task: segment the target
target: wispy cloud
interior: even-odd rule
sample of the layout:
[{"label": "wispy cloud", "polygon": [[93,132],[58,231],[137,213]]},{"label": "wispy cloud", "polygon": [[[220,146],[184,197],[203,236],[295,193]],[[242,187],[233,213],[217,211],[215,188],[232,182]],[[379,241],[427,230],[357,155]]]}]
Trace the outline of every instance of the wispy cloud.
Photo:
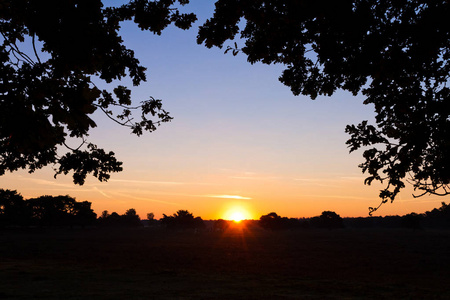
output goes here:
[{"label": "wispy cloud", "polygon": [[119,196],[122,198],[137,200],[142,201],[153,202],[166,204],[173,205],[180,205],[179,203],[166,201],[156,199],[145,197],[134,196],[127,193],[114,192],[114,194]]},{"label": "wispy cloud", "polygon": [[343,177],[339,177],[343,180],[350,181],[358,181],[363,182],[365,177],[351,176],[345,176]]},{"label": "wispy cloud", "polygon": [[249,200],[253,198],[247,197],[246,197],[238,195],[206,195],[202,197],[217,198],[231,199],[244,200]]},{"label": "wispy cloud", "polygon": [[234,179],[251,180],[273,180],[280,179],[280,177],[270,176],[265,177],[263,176],[231,176],[229,177]]},{"label": "wispy cloud", "polygon": [[371,200],[374,198],[370,197],[364,197],[354,196],[336,195],[310,194],[301,195],[302,197],[313,198],[334,198],[338,199],[355,200]]},{"label": "wispy cloud", "polygon": [[314,185],[312,186],[327,187],[336,188],[340,186],[336,184],[337,182],[336,180],[332,179],[322,179],[308,178],[310,179],[304,178],[294,178],[293,180],[297,182],[302,185],[307,185],[309,186]]},{"label": "wispy cloud", "polygon": [[293,180],[303,185],[310,185],[328,187],[339,187],[343,184],[353,183],[358,182],[363,182],[363,178],[355,176],[349,176],[329,177],[325,177],[325,176],[321,178],[293,178]]},{"label": "wispy cloud", "polygon": [[310,182],[315,182],[320,180],[321,179],[313,178],[294,178],[295,181]]},{"label": "wispy cloud", "polygon": [[108,198],[112,198],[112,197],[104,192],[97,187],[95,186],[91,189],[99,193],[105,197]]},{"label": "wispy cloud", "polygon": [[[438,197],[440,196],[428,196],[427,198],[423,198],[424,196],[421,198],[415,198],[410,194],[403,195],[403,196],[399,194],[398,198],[395,199],[394,202],[401,203],[399,202],[406,203],[410,202],[415,203],[432,203],[435,201],[442,202],[441,198]],[[411,197],[406,197],[409,196]],[[418,200],[421,199],[423,200]]]},{"label": "wispy cloud", "polygon": [[163,185],[167,186],[184,185],[217,185],[217,183],[199,182],[191,182],[185,181],[187,182],[177,181],[162,181],[142,180],[138,180],[118,179],[110,179],[109,182],[116,183],[122,183],[138,185],[142,186],[149,185]]},{"label": "wispy cloud", "polygon": [[131,184],[137,184],[142,185],[142,184],[161,185],[181,185],[186,184],[185,182],[167,181],[154,181],[136,180],[117,179],[111,179],[108,181],[113,182],[121,182]]},{"label": "wispy cloud", "polygon": [[67,184],[69,183],[62,183],[58,182],[55,180],[49,180],[34,178],[23,178],[24,180],[33,182],[34,183],[41,185],[49,185],[55,187],[62,187],[66,189],[74,189],[74,185],[73,183]]}]

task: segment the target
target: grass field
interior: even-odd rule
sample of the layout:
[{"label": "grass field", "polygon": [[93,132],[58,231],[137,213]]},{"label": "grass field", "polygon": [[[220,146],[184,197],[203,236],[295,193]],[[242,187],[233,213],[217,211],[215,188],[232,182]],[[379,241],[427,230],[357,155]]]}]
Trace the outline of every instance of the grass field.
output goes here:
[{"label": "grass field", "polygon": [[369,230],[313,230],[267,231],[257,228],[234,227],[224,232],[173,231],[162,229],[141,228],[137,229],[76,229],[45,229],[0,231],[0,299],[450,299],[450,231]]}]

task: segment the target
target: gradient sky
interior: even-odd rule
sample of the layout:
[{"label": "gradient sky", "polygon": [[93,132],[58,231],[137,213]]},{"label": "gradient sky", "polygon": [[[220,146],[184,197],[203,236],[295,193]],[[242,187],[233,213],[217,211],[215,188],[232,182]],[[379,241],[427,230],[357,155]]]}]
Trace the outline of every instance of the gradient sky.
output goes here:
[{"label": "gradient sky", "polygon": [[[331,97],[319,97],[313,101],[303,96],[293,96],[289,89],[277,80],[284,66],[276,65],[249,64],[242,53],[235,57],[224,53],[224,49],[209,49],[196,43],[197,27],[213,13],[213,1],[193,1],[185,8],[197,13],[199,19],[191,30],[184,31],[170,26],[159,37],[139,30],[133,23],[124,23],[121,32],[127,46],[135,51],[135,55],[147,69],[148,81],[132,89],[134,101],[146,100],[150,96],[163,99],[164,107],[175,119],[161,126],[156,132],[137,137],[99,113],[93,117],[98,126],[91,133],[90,140],[106,150],[114,151],[118,159],[124,162],[124,171],[111,176],[106,184],[90,176],[83,187],[73,185],[71,177],[60,175],[55,181],[51,166],[30,175],[25,170],[0,176],[0,188],[17,190],[26,198],[48,195],[70,195],[80,201],[90,201],[96,213],[106,210],[123,214],[128,208],[135,208],[142,219],[151,211],[157,218],[184,208],[204,219],[226,218],[230,210],[241,208],[248,212],[247,218],[257,218],[272,211],[286,217],[310,217],[320,215],[323,210],[332,210],[344,217],[368,216],[368,206],[378,206],[380,185],[366,186],[362,183],[365,177],[357,166],[363,160],[360,152],[349,154],[345,142],[349,137],[344,131],[346,124],[357,124],[362,120],[374,121],[373,107],[363,105],[361,96],[355,97],[348,93],[338,92]],[[419,213],[438,207],[446,198],[431,196],[414,199],[410,188],[400,194],[394,203],[385,205],[378,211],[377,215],[407,214],[413,211]],[[130,81],[124,79],[120,84],[131,87]],[[121,1],[107,1],[114,4]]]}]

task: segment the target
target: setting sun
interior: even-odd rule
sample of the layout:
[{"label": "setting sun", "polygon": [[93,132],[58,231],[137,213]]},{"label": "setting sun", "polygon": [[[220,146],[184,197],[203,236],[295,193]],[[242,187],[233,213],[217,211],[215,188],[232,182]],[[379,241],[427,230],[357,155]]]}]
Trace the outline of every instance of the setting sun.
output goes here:
[{"label": "setting sun", "polygon": [[230,217],[234,222],[239,222],[243,220],[245,218],[242,212],[238,211],[237,211],[233,213],[232,213]]},{"label": "setting sun", "polygon": [[243,220],[247,219],[251,219],[251,216],[249,212],[245,209],[241,207],[233,207],[227,211],[226,212],[223,217],[224,219],[233,221],[237,223]]}]

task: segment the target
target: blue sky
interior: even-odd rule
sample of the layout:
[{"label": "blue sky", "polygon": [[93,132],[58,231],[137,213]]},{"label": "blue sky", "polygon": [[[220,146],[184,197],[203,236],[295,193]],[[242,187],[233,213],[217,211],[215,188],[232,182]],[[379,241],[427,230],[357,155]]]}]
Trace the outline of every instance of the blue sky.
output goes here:
[{"label": "blue sky", "polygon": [[[186,7],[197,13],[200,20],[188,32],[170,26],[159,36],[140,31],[131,21],[123,24],[121,32],[127,47],[133,49],[141,64],[147,67],[148,82],[132,89],[135,102],[153,97],[163,99],[163,106],[174,118],[173,122],[162,125],[156,132],[137,137],[99,113],[94,118],[98,125],[91,133],[90,140],[107,150],[113,150],[124,164],[124,172],[113,174],[109,183],[100,183],[91,177],[82,187],[72,185],[70,176],[61,176],[55,181],[50,167],[30,175],[25,172],[18,172],[0,177],[2,188],[16,189],[26,197],[33,197],[45,194],[68,194],[80,200],[91,201],[97,213],[105,210],[123,213],[129,208],[136,208],[141,217],[152,211],[158,219],[163,213],[171,214],[180,209],[187,209],[206,219],[222,217],[225,211],[238,206],[248,212],[247,217],[257,218],[272,211],[287,217],[307,217],[318,215],[325,210],[332,210],[343,216],[367,216],[368,206],[378,206],[379,185],[369,187],[363,185],[364,176],[357,166],[362,160],[361,152],[349,154],[345,142],[348,138],[344,131],[346,124],[357,124],[362,120],[373,121],[373,108],[362,104],[362,97],[339,91],[331,97],[318,97],[315,101],[303,96],[293,96],[289,89],[278,81],[284,66],[276,65],[249,64],[243,54],[236,55],[224,54],[224,49],[209,49],[196,43],[197,27],[213,12],[213,1],[196,0]],[[395,203],[383,207],[379,214],[405,214],[413,211],[422,212],[440,206],[441,198],[433,197],[413,199],[409,190],[402,193]],[[125,79],[115,83],[131,87],[130,81]]]}]

